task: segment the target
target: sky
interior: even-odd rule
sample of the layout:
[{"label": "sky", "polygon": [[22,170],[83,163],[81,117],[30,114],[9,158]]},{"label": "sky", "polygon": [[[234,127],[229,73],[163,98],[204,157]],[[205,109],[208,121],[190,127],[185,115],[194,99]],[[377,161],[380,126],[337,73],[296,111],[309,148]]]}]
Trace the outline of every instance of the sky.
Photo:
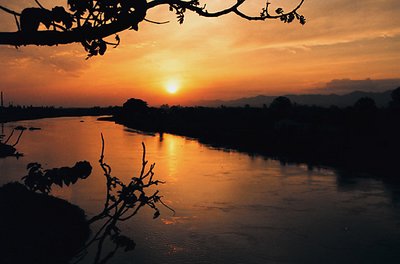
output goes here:
[{"label": "sky", "polygon": [[[257,22],[244,20],[232,14],[216,18],[206,18],[187,12],[182,26],[177,22],[174,13],[168,11],[168,6],[159,6],[149,11],[146,18],[158,21],[171,21],[167,24],[159,25],[143,22],[139,24],[139,31],[128,30],[120,33],[121,43],[119,47],[109,49],[104,56],[97,56],[85,61],[86,53],[80,44],[61,45],[52,47],[24,46],[20,47],[0,46],[0,90],[4,92],[6,103],[11,102],[15,105],[96,106],[122,105],[128,98],[141,98],[151,105],[172,104],[190,105],[202,100],[222,99],[226,100],[259,95],[271,95],[317,93],[344,93],[356,90],[381,91],[400,87],[400,0],[306,0],[299,12],[306,17],[307,23],[303,26],[298,23],[285,24],[276,20]],[[1,5],[19,12],[24,8],[36,6],[34,0],[0,0]],[[0,32],[16,31],[16,27],[13,16],[0,11]],[[265,2],[258,0],[247,0],[247,5],[242,9],[252,14],[258,14]],[[212,12],[235,1],[223,0],[202,0]],[[286,11],[298,4],[297,0],[270,0],[272,7],[282,6]],[[47,8],[66,4],[66,0],[40,1]]]}]

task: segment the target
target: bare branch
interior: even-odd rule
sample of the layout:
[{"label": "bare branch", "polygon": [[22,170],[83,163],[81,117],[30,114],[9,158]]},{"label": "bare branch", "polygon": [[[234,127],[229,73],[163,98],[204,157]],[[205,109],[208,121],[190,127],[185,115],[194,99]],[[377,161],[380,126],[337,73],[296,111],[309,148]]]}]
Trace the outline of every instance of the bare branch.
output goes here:
[{"label": "bare branch", "polygon": [[[81,260],[83,255],[87,253],[86,248],[98,242],[95,263],[103,263],[122,245],[128,250],[134,248],[134,241],[121,235],[117,225],[118,222],[127,220],[137,214],[141,208],[147,205],[154,210],[153,220],[160,215],[160,210],[156,207],[158,202],[170,210],[175,213],[173,209],[161,201],[161,197],[158,195],[159,191],[155,191],[152,195],[147,196],[146,192],[147,188],[153,185],[157,185],[161,181],[152,181],[153,174],[154,162],[150,167],[147,173],[145,173],[148,162],[146,159],[146,151],[145,144],[142,143],[143,150],[142,159],[142,166],[139,178],[133,177],[127,186],[116,177],[111,176],[111,167],[104,162],[105,143],[103,134],[101,134],[101,141],[102,143],[99,162],[106,179],[106,186],[107,190],[104,208],[99,214],[91,218],[87,223],[91,224],[96,221],[103,220],[103,224],[97,232],[92,238],[81,250],[76,263]],[[101,253],[104,241],[108,237],[115,243],[116,248],[103,257]],[[142,180],[148,176],[151,175],[147,184],[144,184]]]},{"label": "bare branch", "polygon": [[43,5],[37,0],[35,0],[35,1],[40,8],[45,9]]},{"label": "bare branch", "polygon": [[20,13],[18,13],[5,7],[1,6],[0,5],[0,9],[4,11],[13,15],[20,16]]},{"label": "bare branch", "polygon": [[145,18],[144,21],[154,24],[159,24],[160,25],[169,23],[171,21],[165,21],[161,22],[150,20]]}]

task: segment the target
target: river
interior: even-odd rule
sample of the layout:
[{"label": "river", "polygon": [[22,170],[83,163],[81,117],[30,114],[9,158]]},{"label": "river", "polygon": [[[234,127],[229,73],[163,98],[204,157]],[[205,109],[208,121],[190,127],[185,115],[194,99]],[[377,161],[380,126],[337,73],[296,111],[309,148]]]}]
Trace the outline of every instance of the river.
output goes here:
[{"label": "river", "polygon": [[[141,142],[145,142],[148,162],[155,162],[155,177],[166,182],[158,188],[166,204],[175,209],[176,214],[161,206],[161,216],[153,221],[151,210],[142,210],[137,216],[120,224],[121,231],[134,239],[137,245],[134,251],[118,253],[109,263],[176,263],[343,263],[398,263],[400,256],[400,219],[399,186],[368,177],[345,176],[330,169],[310,169],[303,165],[283,165],[278,161],[231,151],[215,149],[199,143],[195,140],[168,134],[162,136],[138,133],[111,122],[97,121],[95,117],[72,117],[14,122],[5,124],[7,134],[15,126],[38,127],[42,130],[26,131],[16,149],[25,155],[18,159],[11,157],[0,159],[0,185],[12,181],[19,181],[26,173],[26,165],[30,162],[39,162],[46,168],[72,166],[79,160],[89,160],[94,168],[91,176],[70,187],[54,188],[52,194],[78,205],[85,210],[88,216],[92,216],[101,210],[105,196],[105,181],[98,163],[101,149],[100,133],[105,135],[105,160],[112,168],[112,174],[127,182],[130,178],[139,174],[141,166]],[[91,263],[90,254],[82,263]]]}]

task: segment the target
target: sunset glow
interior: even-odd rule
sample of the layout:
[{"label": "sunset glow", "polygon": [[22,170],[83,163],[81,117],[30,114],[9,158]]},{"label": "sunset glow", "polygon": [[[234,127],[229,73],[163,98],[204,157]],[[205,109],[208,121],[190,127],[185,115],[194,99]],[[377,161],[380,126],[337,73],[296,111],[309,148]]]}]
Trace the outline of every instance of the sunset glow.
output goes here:
[{"label": "sunset glow", "polygon": [[173,94],[177,93],[179,89],[179,85],[177,81],[173,80],[169,81],[166,85],[166,90],[169,94]]},{"label": "sunset glow", "polygon": [[[54,105],[67,106],[120,105],[131,97],[144,99],[150,105],[175,104],[188,105],[200,100],[227,100],[260,95],[274,95],[316,93],[345,93],[360,89],[379,92],[400,86],[399,48],[400,40],[400,2],[396,0],[368,1],[361,4],[357,1],[339,0],[328,1],[306,0],[300,12],[308,19],[304,27],[298,23],[283,23],[279,21],[249,22],[233,15],[216,18],[205,18],[187,11],[183,25],[176,22],[175,14],[162,6],[148,11],[148,19],[156,21],[171,21],[163,26],[141,21],[138,32],[130,30],[120,33],[121,45],[114,49],[108,49],[106,54],[85,60],[87,54],[79,44],[52,46],[22,46],[18,49],[0,45],[2,90],[5,94],[5,104],[12,103],[22,105]],[[16,31],[13,17],[6,14],[1,17],[0,31]],[[201,1],[210,8],[217,8],[226,1]],[[384,83],[389,79],[395,84],[371,86],[369,79]],[[258,13],[258,5],[249,0],[248,9]],[[286,9],[296,4],[297,0],[286,0],[284,5]],[[14,2],[14,9],[23,8],[26,2]],[[54,5],[54,1],[42,0],[42,4],[49,7]],[[66,4],[65,0],[58,0],[57,5]],[[9,6],[7,1],[0,0],[4,6]]]},{"label": "sunset glow", "polygon": [[285,262],[290,263],[400,263],[400,222],[398,162],[400,143],[400,0],[21,0],[0,0],[0,210],[4,212],[0,219],[0,264],[37,263],[127,263],[220,264],[241,263],[252,264]]}]

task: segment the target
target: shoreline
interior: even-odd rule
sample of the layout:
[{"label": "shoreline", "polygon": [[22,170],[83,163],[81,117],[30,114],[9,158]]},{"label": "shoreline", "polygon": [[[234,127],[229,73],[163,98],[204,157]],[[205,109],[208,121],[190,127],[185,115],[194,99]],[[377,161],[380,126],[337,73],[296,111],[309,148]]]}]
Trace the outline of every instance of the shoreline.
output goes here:
[{"label": "shoreline", "polygon": [[0,123],[5,123],[26,120],[32,120],[46,118],[68,117],[89,116],[94,116],[113,115],[117,111],[118,107],[112,107],[102,108],[98,107],[86,108],[65,108],[43,107],[6,107],[1,109],[0,110]]},{"label": "shoreline", "polygon": [[400,141],[396,135],[400,135],[399,113],[398,109],[379,109],[360,111],[350,108],[346,109],[310,107],[306,106],[295,106],[286,113],[274,112],[270,109],[254,108],[171,108],[166,111],[162,109],[150,108],[142,112],[122,111],[112,117],[100,118],[104,121],[111,121],[129,128],[152,133],[168,133],[195,139],[199,142],[216,148],[227,149],[277,160],[284,164],[304,164],[311,168],[328,168],[339,172],[359,174],[369,174],[373,177],[400,180],[395,174],[397,170],[397,152],[400,146]]},{"label": "shoreline", "polygon": [[[101,117],[103,114],[93,114],[89,115],[81,114],[64,114],[59,115],[27,117],[15,117],[6,122],[12,122],[45,118],[89,116],[100,116],[96,120],[103,121],[114,122],[128,128],[154,134],[157,133],[161,134],[166,133],[189,138],[216,149],[234,151],[246,154],[250,156],[256,155],[269,159],[276,160],[284,164],[306,165],[310,170],[315,168],[322,169],[330,169],[339,172],[351,173],[357,175],[362,175],[366,174],[376,178],[383,178],[396,180],[400,180],[394,175],[396,171],[396,163],[391,161],[396,159],[385,161],[381,159],[374,160],[371,157],[366,159],[368,153],[364,153],[363,157],[357,157],[359,150],[354,153],[346,160],[335,160],[335,154],[328,156],[324,156],[323,153],[318,155],[308,152],[303,149],[302,151],[290,149],[290,142],[285,143],[285,148],[279,149],[279,141],[268,150],[267,145],[271,140],[258,141],[260,135],[248,137],[244,140],[240,133],[228,135],[222,132],[215,134],[211,131],[206,129],[204,133],[194,130],[185,129],[184,127],[174,127],[173,129],[166,127],[161,127],[159,123],[153,123],[151,127],[139,122],[124,122],[118,114]],[[351,156],[356,156],[356,158],[351,158]]]}]

